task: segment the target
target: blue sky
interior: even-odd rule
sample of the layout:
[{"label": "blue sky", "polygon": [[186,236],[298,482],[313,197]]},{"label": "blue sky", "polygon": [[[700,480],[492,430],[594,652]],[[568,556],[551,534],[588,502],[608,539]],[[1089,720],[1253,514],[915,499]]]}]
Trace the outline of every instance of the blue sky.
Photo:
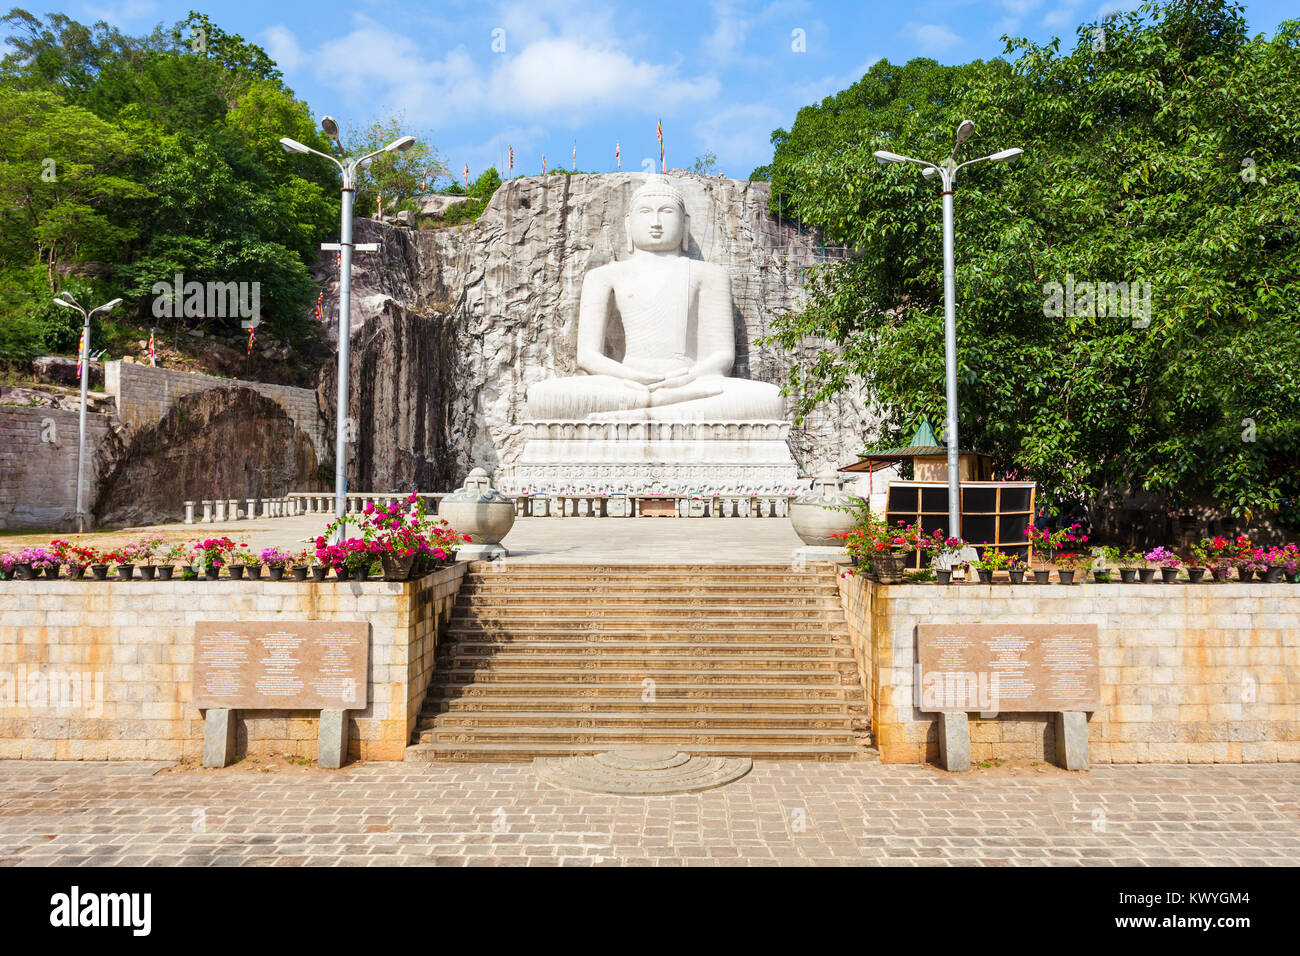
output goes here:
[{"label": "blue sky", "polygon": [[[491,164],[505,171],[507,146],[515,147],[515,173],[539,173],[544,152],[549,168],[571,164],[575,141],[581,170],[613,170],[616,140],[626,169],[640,169],[645,159],[657,161],[656,120],[662,118],[669,167],[689,166],[704,151],[716,152],[720,171],[741,178],[771,158],[770,131],[791,125],[798,108],[850,85],[879,57],[900,63],[922,55],[950,64],[1001,56],[1004,32],[1044,42],[1054,36],[1072,39],[1077,25],[1110,10],[1136,8],[1134,0],[923,0],[915,3],[709,0],[629,3],[612,0],[534,0],[528,3],[452,0],[437,3],[239,0],[213,5],[194,0],[46,3],[86,23],[102,18],[129,33],[142,33],[158,22],[173,23],[195,7],[208,13],[222,28],[259,43],[277,60],[290,86],[320,115],[328,113],[357,128],[385,114],[403,112],[408,131],[428,137],[458,176],[467,163],[473,177]],[[1261,0],[1245,4],[1251,33],[1272,33],[1283,18],[1299,16],[1292,0]]]}]

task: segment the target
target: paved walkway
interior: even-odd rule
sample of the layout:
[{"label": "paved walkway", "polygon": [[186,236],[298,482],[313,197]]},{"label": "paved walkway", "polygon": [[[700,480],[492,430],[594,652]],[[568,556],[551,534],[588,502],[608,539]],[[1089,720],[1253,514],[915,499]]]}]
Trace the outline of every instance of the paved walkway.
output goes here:
[{"label": "paved walkway", "polygon": [[397,864],[685,865],[862,864],[927,865],[1295,865],[1300,863],[1300,765],[1110,766],[1075,775],[1040,764],[948,775],[931,768],[872,764],[758,763],[748,777],[704,794],[653,798],[607,797],[557,790],[535,779],[528,764],[368,764],[330,772],[267,757],[220,771],[184,770],[157,764],[0,762],[0,865],[374,865]]},{"label": "paved walkway", "polygon": [[[511,553],[510,560],[533,563],[662,563],[789,564],[794,549],[802,545],[787,518],[594,518],[520,517],[503,543]],[[299,551],[321,533],[330,520],[322,515],[189,525],[175,524],[88,534],[83,538],[103,548],[158,534],[170,541],[227,535],[257,551],[270,546]],[[0,549],[11,550],[30,545],[43,545],[51,539],[52,534],[3,536]]]}]

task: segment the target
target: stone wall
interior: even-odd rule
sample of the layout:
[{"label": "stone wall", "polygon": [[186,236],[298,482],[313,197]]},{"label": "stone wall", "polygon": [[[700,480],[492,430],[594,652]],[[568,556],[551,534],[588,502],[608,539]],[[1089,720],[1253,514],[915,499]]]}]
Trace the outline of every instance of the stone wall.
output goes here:
[{"label": "stone wall", "polygon": [[[76,582],[70,581],[0,582],[0,759],[199,759],[203,741],[203,715],[190,704],[195,621],[257,620],[368,621],[371,629],[369,703],[365,710],[350,712],[350,756],[355,759],[401,760],[413,732],[433,668],[438,637],[450,614],[466,565],[461,563],[412,583],[180,582]],[[315,711],[259,711],[239,714],[238,755],[275,753],[315,758],[320,714]],[[41,686],[60,686],[72,706],[51,706],[50,698],[32,697]],[[72,698],[71,686],[83,694]]]},{"label": "stone wall", "polygon": [[[879,586],[854,576],[839,579],[854,639],[868,650],[868,683],[874,735],[885,762],[917,763],[938,758],[937,717],[914,706],[915,633],[917,623],[1005,622],[1010,623],[1097,623],[1103,709],[1088,716],[1091,758],[1094,763],[1300,761],[1300,588],[1287,584],[1037,586],[1033,585]],[[983,720],[970,715],[971,759],[1052,759],[1054,740],[1052,715],[1028,712]]]},{"label": "stone wall", "polygon": [[119,419],[134,430],[155,425],[162,420],[179,397],[211,389],[239,387],[249,388],[277,403],[302,431],[312,439],[318,457],[325,458],[330,449],[318,409],[315,391],[296,387],[222,378],[175,369],[163,368],[117,360],[104,363],[106,390],[116,401]]},{"label": "stone wall", "polygon": [[[42,407],[0,406],[0,529],[68,529],[75,515],[79,419],[79,411]],[[108,415],[87,413],[84,507],[89,510],[94,503],[106,467],[105,458],[99,453],[105,445],[112,445],[112,419]]]}]

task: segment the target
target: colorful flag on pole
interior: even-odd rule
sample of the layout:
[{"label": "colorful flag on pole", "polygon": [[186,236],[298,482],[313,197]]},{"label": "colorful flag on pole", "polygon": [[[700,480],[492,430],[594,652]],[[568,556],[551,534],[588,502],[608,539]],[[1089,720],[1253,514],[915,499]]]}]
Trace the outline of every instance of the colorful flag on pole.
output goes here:
[{"label": "colorful flag on pole", "polygon": [[255,335],[255,327],[250,325],[249,332],[249,337],[247,347],[247,353],[251,355],[253,347]]},{"label": "colorful flag on pole", "polygon": [[382,192],[377,197],[377,210],[378,218],[382,220],[383,215],[382,210]]},{"label": "colorful flag on pole", "polygon": [[151,328],[148,344],[148,355],[151,367],[156,367],[156,357],[155,334],[154,329]]},{"label": "colorful flag on pole", "polygon": [[427,191],[429,170],[427,167],[424,173],[421,190],[423,192]]},{"label": "colorful flag on pole", "polygon": [[77,377],[80,381],[83,371],[83,364],[86,347],[86,332],[84,326],[79,340],[77,370]]},{"label": "colorful flag on pole", "polygon": [[513,172],[514,160],[514,155],[513,148],[511,145],[509,148],[509,173],[512,174]]},{"label": "colorful flag on pole", "polygon": [[318,299],[315,308],[315,314],[318,321],[324,322],[325,318],[323,312],[323,290],[318,293]]},{"label": "colorful flag on pole", "polygon": [[615,153],[616,163],[616,167],[621,170],[621,150],[620,143],[616,140],[616,148]]},{"label": "colorful flag on pole", "polygon": [[469,183],[469,168],[467,163],[463,170],[463,176],[465,185],[468,189]]},{"label": "colorful flag on pole", "polygon": [[545,175],[546,173],[546,157],[544,153],[542,155],[542,174]]},{"label": "colorful flag on pole", "polygon": [[666,172],[666,156],[663,139],[662,122],[660,119],[657,124],[657,136],[660,148],[661,156],[661,172]]},{"label": "colorful flag on pole", "polygon": [[572,154],[572,168],[575,173],[576,171],[576,140],[574,143]]}]

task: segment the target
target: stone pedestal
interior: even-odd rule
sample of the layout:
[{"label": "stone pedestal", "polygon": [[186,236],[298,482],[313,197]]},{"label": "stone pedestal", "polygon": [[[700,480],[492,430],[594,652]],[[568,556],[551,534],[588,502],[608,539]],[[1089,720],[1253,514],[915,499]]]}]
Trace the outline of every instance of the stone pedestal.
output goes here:
[{"label": "stone pedestal", "polygon": [[806,490],[787,442],[791,424],[783,421],[623,421],[603,420],[523,422],[525,441],[522,452],[513,464],[503,469],[499,487],[508,494],[548,493],[581,496],[619,493],[631,496],[676,495],[707,497],[723,495],[790,495]]}]

